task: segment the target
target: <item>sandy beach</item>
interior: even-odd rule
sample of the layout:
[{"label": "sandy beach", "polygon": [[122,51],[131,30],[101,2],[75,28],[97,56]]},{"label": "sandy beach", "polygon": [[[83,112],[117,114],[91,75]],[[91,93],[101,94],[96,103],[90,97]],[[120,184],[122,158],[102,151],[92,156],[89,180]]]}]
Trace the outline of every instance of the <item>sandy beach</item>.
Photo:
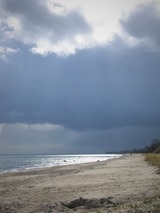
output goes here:
[{"label": "sandy beach", "polygon": [[150,210],[152,212],[158,212],[157,209],[160,208],[160,174],[157,173],[157,168],[149,165],[144,161],[144,157],[141,155],[126,155],[116,159],[93,163],[55,167],[45,169],[11,173],[0,174],[0,212],[4,213],[9,212],[33,212],[81,212],[88,212],[92,213],[107,212],[146,212]]}]

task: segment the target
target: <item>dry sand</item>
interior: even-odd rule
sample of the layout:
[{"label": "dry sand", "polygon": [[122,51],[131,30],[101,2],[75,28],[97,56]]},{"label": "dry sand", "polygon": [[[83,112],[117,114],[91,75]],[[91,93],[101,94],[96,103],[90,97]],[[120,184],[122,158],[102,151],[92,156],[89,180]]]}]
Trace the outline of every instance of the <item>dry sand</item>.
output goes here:
[{"label": "dry sand", "polygon": [[149,212],[160,212],[160,174],[157,174],[157,168],[150,166],[144,161],[144,157],[141,155],[126,155],[121,158],[100,162],[75,165],[56,167],[40,170],[35,170],[24,172],[9,173],[0,175],[0,212],[4,213],[9,212],[55,212],[53,213],[62,212],[88,212],[92,213],[107,212]]}]

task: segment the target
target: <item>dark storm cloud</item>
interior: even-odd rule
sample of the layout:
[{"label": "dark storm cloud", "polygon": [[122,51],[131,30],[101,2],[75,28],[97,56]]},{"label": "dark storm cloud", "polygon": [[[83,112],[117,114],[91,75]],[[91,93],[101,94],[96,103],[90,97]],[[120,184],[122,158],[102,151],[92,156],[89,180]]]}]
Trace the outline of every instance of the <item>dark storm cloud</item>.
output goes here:
[{"label": "dark storm cloud", "polygon": [[91,149],[93,152],[98,151],[96,152],[103,153],[108,151],[112,151],[114,152],[122,150],[130,150],[134,148],[142,148],[151,143],[152,140],[157,137],[158,139],[160,136],[160,127],[145,127],[141,126],[135,127],[128,126],[130,127],[125,127],[109,129],[105,130],[97,130],[85,132],[78,137],[74,142],[74,144],[72,141],[72,145],[73,147],[75,143],[76,144],[77,148],[77,150],[87,150],[89,153]]},{"label": "dark storm cloud", "polygon": [[50,56],[46,58],[42,58],[37,56],[21,53],[17,56],[13,56],[8,63],[2,62],[2,67],[1,71],[2,81],[0,97],[3,104],[0,106],[1,114],[0,118],[2,123],[6,122],[13,123],[17,122],[30,123],[51,123],[63,125],[64,127],[79,130],[103,129],[127,126],[156,126],[160,125],[160,115],[159,111],[160,105],[160,86],[159,82],[160,76],[160,58],[159,54],[146,51],[141,47],[130,47],[121,39],[117,37],[109,46],[96,48],[80,51],[75,55],[66,58],[62,58],[55,56]]},{"label": "dark storm cloud", "polygon": [[151,42],[154,46],[155,47],[160,48],[160,13],[158,9],[156,9],[156,5],[150,4],[146,4],[148,5],[140,5],[130,14],[129,15],[127,19],[121,20],[121,23],[124,29],[132,36],[139,39],[145,39],[149,42]]}]

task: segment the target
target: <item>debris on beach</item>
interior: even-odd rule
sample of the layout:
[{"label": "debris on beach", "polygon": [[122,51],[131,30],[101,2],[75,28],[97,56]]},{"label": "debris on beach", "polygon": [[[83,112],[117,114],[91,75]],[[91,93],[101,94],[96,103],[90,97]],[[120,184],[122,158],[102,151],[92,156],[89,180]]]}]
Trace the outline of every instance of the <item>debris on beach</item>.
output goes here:
[{"label": "debris on beach", "polygon": [[81,197],[79,198],[74,200],[68,203],[65,203],[61,202],[62,205],[70,209],[73,209],[79,207],[92,208],[96,208],[104,206],[107,207],[111,207],[115,206],[115,202],[113,201],[113,197],[104,198],[96,199],[86,199]]}]

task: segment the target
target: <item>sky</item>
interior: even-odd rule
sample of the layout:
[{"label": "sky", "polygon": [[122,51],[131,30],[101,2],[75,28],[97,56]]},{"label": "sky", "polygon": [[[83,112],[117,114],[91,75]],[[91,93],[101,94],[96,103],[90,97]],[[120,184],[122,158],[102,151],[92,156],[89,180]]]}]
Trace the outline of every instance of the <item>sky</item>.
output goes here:
[{"label": "sky", "polygon": [[100,0],[64,0],[0,0],[0,154],[59,154],[102,153],[143,147],[150,144],[153,139],[160,138],[160,9],[160,0],[153,1],[149,0]]}]

